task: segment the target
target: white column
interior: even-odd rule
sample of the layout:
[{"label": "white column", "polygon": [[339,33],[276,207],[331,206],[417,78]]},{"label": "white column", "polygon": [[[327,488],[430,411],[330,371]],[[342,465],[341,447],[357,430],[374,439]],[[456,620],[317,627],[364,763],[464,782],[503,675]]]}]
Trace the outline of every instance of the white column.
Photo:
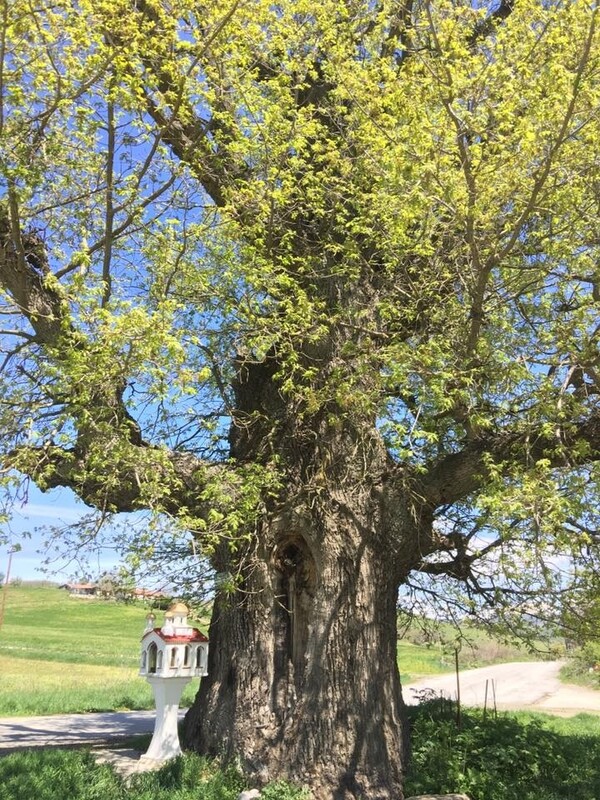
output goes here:
[{"label": "white column", "polygon": [[163,762],[176,757],[182,753],[178,733],[178,712],[180,699],[184,688],[192,677],[171,677],[167,678],[150,675],[146,677],[153,689],[156,708],[156,717],[153,736],[149,749],[139,760],[146,761]]}]

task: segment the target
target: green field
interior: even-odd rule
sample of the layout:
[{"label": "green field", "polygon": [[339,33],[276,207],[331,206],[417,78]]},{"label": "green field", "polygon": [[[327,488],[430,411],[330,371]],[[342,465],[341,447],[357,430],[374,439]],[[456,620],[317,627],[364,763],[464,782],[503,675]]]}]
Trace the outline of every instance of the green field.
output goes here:
[{"label": "green field", "polygon": [[440,674],[455,669],[443,655],[439,648],[429,648],[406,641],[399,641],[398,646],[398,664],[402,682],[406,684],[424,676],[435,674]]},{"label": "green field", "polygon": [[[67,592],[55,586],[25,584],[8,588],[4,620],[0,636],[0,715],[22,715],[154,708],[151,686],[137,674],[139,645],[149,607],[141,603],[127,604],[109,600],[70,597]],[[190,704],[198,687],[197,679],[187,686],[182,699],[182,706]]]}]

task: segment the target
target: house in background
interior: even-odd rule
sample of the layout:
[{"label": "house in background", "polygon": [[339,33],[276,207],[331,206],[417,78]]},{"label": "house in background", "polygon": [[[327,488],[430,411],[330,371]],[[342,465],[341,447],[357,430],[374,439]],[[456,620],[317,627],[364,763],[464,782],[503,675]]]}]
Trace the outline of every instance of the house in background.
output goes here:
[{"label": "house in background", "polygon": [[152,602],[166,600],[171,602],[171,596],[166,594],[161,591],[142,588],[133,588],[133,598]]},{"label": "house in background", "polygon": [[90,597],[97,596],[99,592],[98,586],[96,584],[88,583],[67,583],[61,585],[59,588],[69,592],[70,596],[81,597]]}]

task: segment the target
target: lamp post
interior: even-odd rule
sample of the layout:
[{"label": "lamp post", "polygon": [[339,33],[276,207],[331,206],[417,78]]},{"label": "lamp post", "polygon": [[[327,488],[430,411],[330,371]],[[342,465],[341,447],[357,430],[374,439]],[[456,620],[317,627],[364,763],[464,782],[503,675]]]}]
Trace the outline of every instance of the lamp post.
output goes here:
[{"label": "lamp post", "polygon": [[8,565],[2,592],[2,600],[0,606],[0,632],[3,625],[6,601],[10,577],[10,573],[13,554],[21,549],[19,545],[13,545],[8,553]]}]

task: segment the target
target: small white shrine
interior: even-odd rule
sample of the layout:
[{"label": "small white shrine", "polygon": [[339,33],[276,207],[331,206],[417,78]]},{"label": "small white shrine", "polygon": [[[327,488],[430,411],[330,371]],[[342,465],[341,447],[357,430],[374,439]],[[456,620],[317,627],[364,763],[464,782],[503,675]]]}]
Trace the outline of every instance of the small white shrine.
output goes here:
[{"label": "small white shrine", "polygon": [[140,760],[161,763],[181,754],[178,732],[178,716],[179,702],[184,688],[193,677],[207,675],[209,640],[197,629],[187,624],[188,609],[183,603],[175,602],[166,613],[162,627],[154,627],[155,615],[148,615],[146,629],[142,638],[140,673],[152,685],[156,707],[156,718],[153,737],[149,749]]}]

